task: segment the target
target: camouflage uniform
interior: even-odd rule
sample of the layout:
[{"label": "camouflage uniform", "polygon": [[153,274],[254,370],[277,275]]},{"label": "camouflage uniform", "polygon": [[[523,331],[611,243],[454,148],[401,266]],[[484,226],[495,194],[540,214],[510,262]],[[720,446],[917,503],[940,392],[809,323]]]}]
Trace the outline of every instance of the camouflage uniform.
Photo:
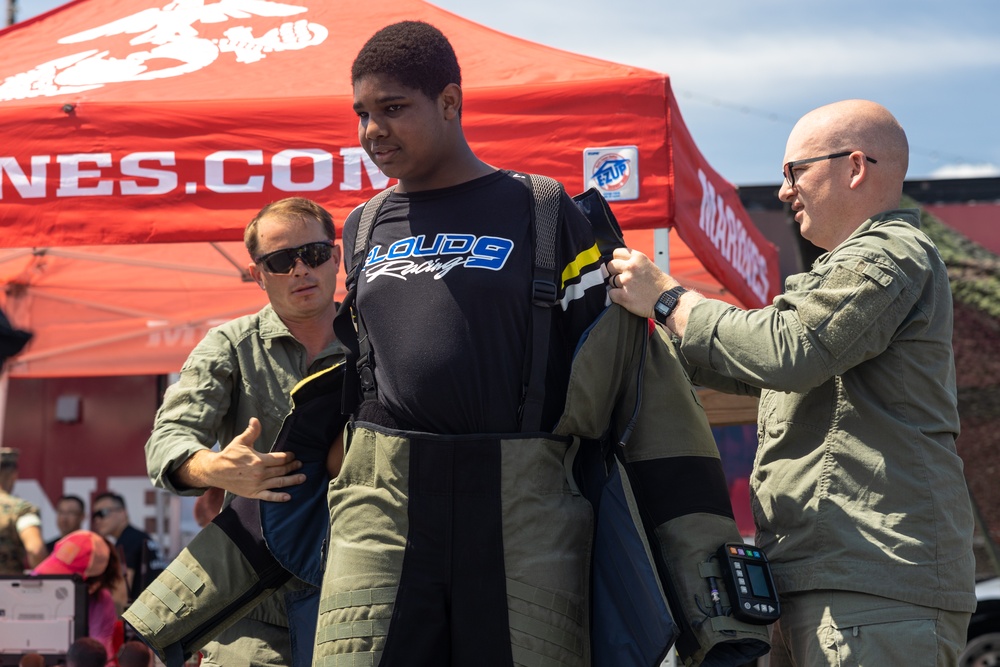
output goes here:
[{"label": "camouflage uniform", "polygon": [[[18,575],[24,572],[26,565],[26,551],[19,534],[18,523],[24,517],[33,515],[34,525],[40,525],[40,515],[37,507],[0,489],[0,575]],[[6,466],[11,465],[16,466],[18,455],[17,449],[3,448],[0,452],[0,465]]]}]

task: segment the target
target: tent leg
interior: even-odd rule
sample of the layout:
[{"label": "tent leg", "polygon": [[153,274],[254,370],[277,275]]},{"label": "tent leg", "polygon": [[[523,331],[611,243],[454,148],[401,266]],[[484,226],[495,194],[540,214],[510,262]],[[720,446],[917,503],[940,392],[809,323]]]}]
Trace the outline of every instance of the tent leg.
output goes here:
[{"label": "tent leg", "polygon": [[654,230],[654,257],[652,258],[657,267],[666,273],[670,274],[670,259],[669,248],[670,250],[669,228],[658,228]]}]

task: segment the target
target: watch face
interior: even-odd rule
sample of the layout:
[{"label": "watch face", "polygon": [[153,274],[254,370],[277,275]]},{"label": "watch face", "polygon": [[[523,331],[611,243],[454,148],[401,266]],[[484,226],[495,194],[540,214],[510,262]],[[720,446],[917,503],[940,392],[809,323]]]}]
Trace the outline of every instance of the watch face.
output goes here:
[{"label": "watch face", "polygon": [[654,311],[655,319],[661,323],[665,323],[665,321],[672,311],[676,303],[676,299],[672,294],[664,293],[660,297],[654,306]]},{"label": "watch face", "polygon": [[654,318],[663,325],[673,311],[681,294],[683,294],[686,290],[682,288],[676,287],[661,294],[658,300],[654,306]]}]

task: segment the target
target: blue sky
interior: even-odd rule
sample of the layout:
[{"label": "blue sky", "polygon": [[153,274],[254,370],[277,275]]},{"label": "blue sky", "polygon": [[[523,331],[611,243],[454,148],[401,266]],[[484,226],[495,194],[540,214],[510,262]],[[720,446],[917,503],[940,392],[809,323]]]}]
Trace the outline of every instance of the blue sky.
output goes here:
[{"label": "blue sky", "polygon": [[[814,108],[839,99],[867,98],[888,106],[907,130],[911,146],[910,179],[1000,176],[1000,7],[998,0],[842,0],[835,2],[772,0],[707,0],[434,0],[434,4],[492,28],[555,47],[668,73],[686,123],[706,158],[724,177],[740,186],[777,183],[787,134],[798,117]],[[51,0],[18,0],[20,20],[62,4]]]}]

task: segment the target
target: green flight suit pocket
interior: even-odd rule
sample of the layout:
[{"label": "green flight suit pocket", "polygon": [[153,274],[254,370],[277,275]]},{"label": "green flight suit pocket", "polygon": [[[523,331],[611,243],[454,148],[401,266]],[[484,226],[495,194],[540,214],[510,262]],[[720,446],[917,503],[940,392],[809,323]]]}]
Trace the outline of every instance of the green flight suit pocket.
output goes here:
[{"label": "green flight suit pocket", "polygon": [[818,289],[813,290],[798,308],[801,321],[826,350],[836,358],[849,350],[867,330],[884,316],[901,289],[899,282],[894,276],[874,263],[859,259],[853,267],[849,268],[843,265],[834,265]]}]

